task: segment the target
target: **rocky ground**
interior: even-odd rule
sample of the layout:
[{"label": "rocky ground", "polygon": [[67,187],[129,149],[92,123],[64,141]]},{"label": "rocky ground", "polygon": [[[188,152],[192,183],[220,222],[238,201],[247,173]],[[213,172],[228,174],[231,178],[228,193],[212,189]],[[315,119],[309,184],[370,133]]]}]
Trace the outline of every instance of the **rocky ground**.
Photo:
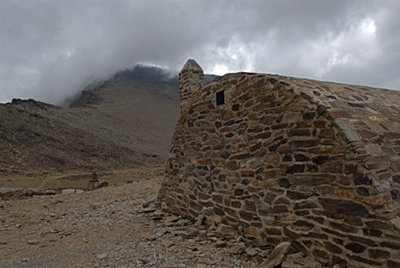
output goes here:
[{"label": "rocky ground", "polygon": [[[154,204],[162,176],[162,169],[158,168],[145,175],[142,168],[134,177],[133,172],[119,173],[120,177],[108,187],[80,193],[45,196],[34,196],[30,198],[0,200],[0,267],[262,267],[271,267],[266,262],[272,249],[260,249],[246,245],[246,240],[232,232],[225,226],[215,226],[207,227],[198,222],[192,222],[174,215],[167,214],[155,209]],[[295,267],[291,258],[286,257],[286,265],[277,267]],[[295,254],[298,263],[304,266],[306,260]],[[121,174],[130,175],[123,180]],[[310,267],[320,267],[314,262]]]}]

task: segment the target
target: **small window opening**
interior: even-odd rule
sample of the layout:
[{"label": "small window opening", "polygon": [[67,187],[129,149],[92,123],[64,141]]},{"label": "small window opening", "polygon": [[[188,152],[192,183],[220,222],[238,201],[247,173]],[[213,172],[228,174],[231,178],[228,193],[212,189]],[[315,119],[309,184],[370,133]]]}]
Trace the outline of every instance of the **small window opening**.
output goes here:
[{"label": "small window opening", "polygon": [[225,98],[224,91],[219,91],[221,92],[217,92],[216,95],[216,101],[217,105],[221,105],[225,104]]}]

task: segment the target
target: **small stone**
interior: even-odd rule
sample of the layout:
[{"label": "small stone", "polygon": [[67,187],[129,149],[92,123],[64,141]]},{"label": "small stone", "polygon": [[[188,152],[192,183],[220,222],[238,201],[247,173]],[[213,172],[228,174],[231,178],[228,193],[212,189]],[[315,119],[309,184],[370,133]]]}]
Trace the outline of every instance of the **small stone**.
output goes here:
[{"label": "small stone", "polygon": [[245,249],[246,254],[252,257],[258,254],[258,250],[256,248],[252,247],[249,247]]},{"label": "small stone", "polygon": [[239,236],[236,240],[237,243],[242,242],[244,240],[243,236]]},{"label": "small stone", "polygon": [[400,217],[397,217],[393,219],[392,218],[391,222],[395,228],[399,231],[400,231]]},{"label": "small stone", "polygon": [[152,213],[156,211],[156,208],[148,207],[146,208],[145,208],[140,212],[148,214],[146,213]]},{"label": "small stone", "polygon": [[184,231],[180,230],[175,230],[177,231],[173,231],[172,234],[174,236],[184,236],[188,234]]},{"label": "small stone", "polygon": [[172,246],[176,244],[172,241],[168,240],[162,240],[161,243],[161,245],[167,248],[171,247]]},{"label": "small stone", "polygon": [[180,217],[175,216],[171,216],[169,217],[164,221],[167,223],[177,222],[179,218]]},{"label": "small stone", "polygon": [[[144,208],[148,208],[150,207],[154,208],[155,207],[154,200],[149,200],[145,202],[142,204],[143,209]],[[174,217],[176,216],[171,216]]]},{"label": "small stone", "polygon": [[61,193],[64,194],[74,194],[76,190],[74,189],[63,189]]},{"label": "small stone", "polygon": [[35,245],[39,244],[39,241],[35,239],[33,240],[29,240],[26,242],[30,245]]},{"label": "small stone", "polygon": [[154,241],[158,238],[154,235],[150,235],[152,236],[148,236],[147,239],[149,241]]},{"label": "small stone", "polygon": [[157,237],[160,237],[167,233],[167,229],[165,228],[158,228],[155,233],[154,235]]},{"label": "small stone", "polygon": [[215,246],[218,248],[222,248],[226,246],[227,244],[225,241],[219,240],[217,241]]},{"label": "small stone", "polygon": [[96,257],[100,260],[104,260],[108,258],[108,254],[106,253],[100,253],[102,254],[97,254]]},{"label": "small stone", "polygon": [[186,226],[190,224],[191,222],[190,220],[186,219],[180,219],[182,220],[178,220],[175,224],[177,226]]},{"label": "small stone", "polygon": [[199,226],[203,225],[205,218],[206,217],[202,214],[200,214],[197,219],[196,224],[198,226]]},{"label": "small stone", "polygon": [[4,240],[0,240],[0,245],[6,245],[8,242]]},{"label": "small stone", "polygon": [[106,181],[102,180],[103,181],[95,182],[94,185],[94,189],[103,188],[101,187],[106,187],[110,184]]},{"label": "small stone", "polygon": [[218,241],[218,238],[214,236],[210,236],[208,239],[211,241],[215,242]]}]

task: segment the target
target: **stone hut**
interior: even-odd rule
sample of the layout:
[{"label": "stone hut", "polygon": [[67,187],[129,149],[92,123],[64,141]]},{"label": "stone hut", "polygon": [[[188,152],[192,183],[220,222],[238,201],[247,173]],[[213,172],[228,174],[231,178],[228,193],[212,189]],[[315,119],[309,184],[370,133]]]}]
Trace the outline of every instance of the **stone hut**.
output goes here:
[{"label": "stone hut", "polygon": [[245,73],[227,74],[208,83],[202,82],[203,70],[194,60],[188,60],[180,73],[181,115],[174,134],[165,177],[159,193],[158,203],[165,210],[194,219],[204,216],[207,224],[222,224],[231,226],[257,246],[272,246],[288,240],[296,250],[302,251],[329,265],[346,264],[350,267],[400,267],[400,190],[400,93],[395,91],[265,74]]}]

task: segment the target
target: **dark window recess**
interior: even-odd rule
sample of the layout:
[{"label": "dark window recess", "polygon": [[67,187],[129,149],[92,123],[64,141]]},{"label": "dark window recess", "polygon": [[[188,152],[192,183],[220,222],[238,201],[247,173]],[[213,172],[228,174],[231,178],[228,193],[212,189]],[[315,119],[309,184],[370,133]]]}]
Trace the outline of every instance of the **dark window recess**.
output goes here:
[{"label": "dark window recess", "polygon": [[225,102],[225,98],[224,91],[219,91],[221,92],[217,92],[216,95],[216,101],[217,105],[223,105]]}]

